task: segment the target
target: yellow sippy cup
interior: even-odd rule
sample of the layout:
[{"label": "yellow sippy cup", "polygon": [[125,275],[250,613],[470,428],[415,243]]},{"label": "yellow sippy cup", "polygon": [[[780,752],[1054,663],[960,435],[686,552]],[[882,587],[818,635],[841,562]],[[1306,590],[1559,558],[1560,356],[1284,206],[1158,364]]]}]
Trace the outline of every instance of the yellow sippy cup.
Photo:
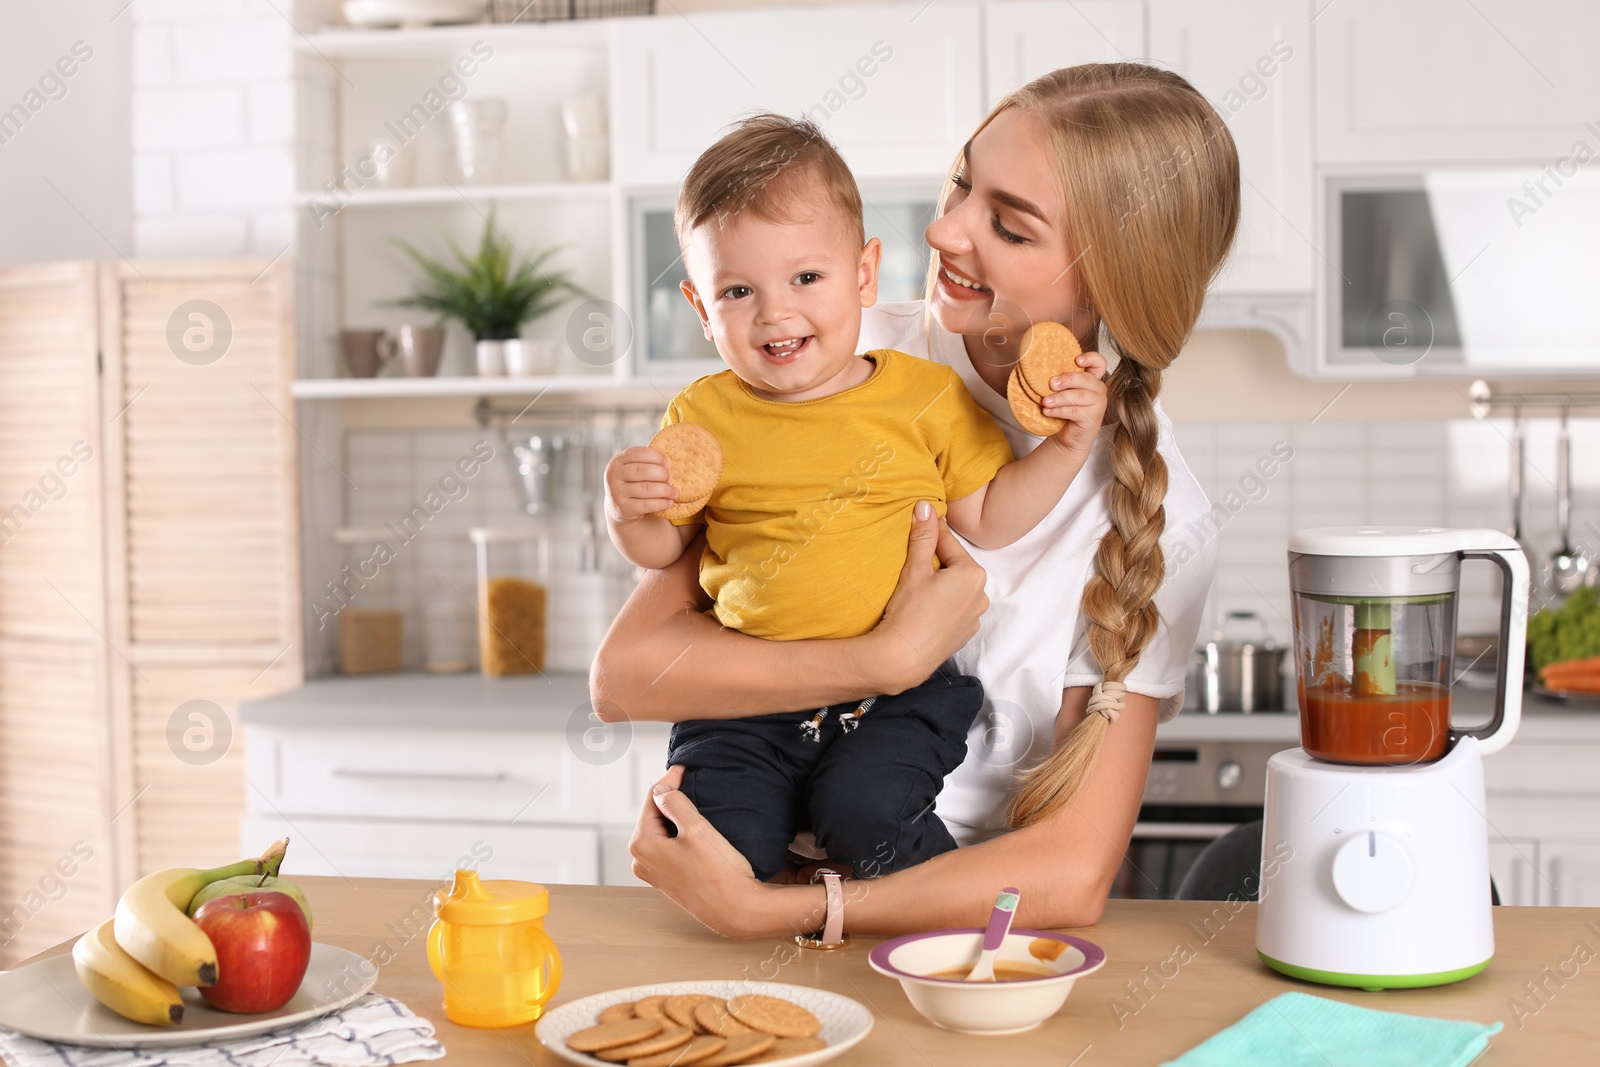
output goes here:
[{"label": "yellow sippy cup", "polygon": [[473,870],[457,869],[451,887],[434,892],[435,919],[427,937],[427,955],[434,974],[444,985],[443,1007],[450,1021],[473,1027],[505,1027],[521,1025],[538,1019],[560,985],[562,966],[558,949],[542,926],[550,905],[548,891],[539,884],[510,880],[481,881]]}]

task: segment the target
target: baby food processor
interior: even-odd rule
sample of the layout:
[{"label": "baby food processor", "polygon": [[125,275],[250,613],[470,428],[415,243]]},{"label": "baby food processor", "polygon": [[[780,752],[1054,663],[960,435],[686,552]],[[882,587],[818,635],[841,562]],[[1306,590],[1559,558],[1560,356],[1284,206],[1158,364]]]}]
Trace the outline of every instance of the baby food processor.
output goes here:
[{"label": "baby food processor", "polygon": [[[1302,747],[1276,754],[1268,763],[1256,947],[1264,963],[1284,974],[1319,983],[1372,989],[1438,985],[1468,978],[1486,968],[1494,952],[1482,758],[1510,743],[1520,719],[1530,567],[1515,540],[1500,531],[1349,527],[1300,531],[1288,541]],[[1449,725],[1460,564],[1468,558],[1494,561],[1503,575],[1495,712],[1483,727],[1463,729]]]}]

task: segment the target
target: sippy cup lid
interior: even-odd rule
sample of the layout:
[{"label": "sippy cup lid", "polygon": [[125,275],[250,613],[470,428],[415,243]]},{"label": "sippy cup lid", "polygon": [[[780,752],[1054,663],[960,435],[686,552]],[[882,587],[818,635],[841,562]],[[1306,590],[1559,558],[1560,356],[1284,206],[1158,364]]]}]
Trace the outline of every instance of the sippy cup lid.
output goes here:
[{"label": "sippy cup lid", "polygon": [[480,881],[476,872],[468,869],[457,869],[451,887],[436,891],[433,896],[435,915],[445,922],[464,925],[503,925],[541,918],[549,912],[549,896],[546,888],[536,883],[514,880],[494,880]]}]

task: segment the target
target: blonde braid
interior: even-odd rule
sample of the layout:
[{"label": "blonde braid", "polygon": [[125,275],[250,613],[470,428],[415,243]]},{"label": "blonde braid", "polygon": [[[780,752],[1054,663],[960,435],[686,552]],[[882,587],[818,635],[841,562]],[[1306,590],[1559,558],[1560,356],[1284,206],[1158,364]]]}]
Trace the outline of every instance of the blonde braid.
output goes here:
[{"label": "blonde braid", "polygon": [[1154,598],[1166,575],[1160,539],[1165,528],[1166,463],[1158,449],[1159,423],[1154,406],[1163,371],[1179,355],[1201,313],[1207,288],[1232,245],[1241,206],[1237,151],[1225,124],[1200,94],[1178,74],[1136,63],[1085,64],[1048,73],[1002,99],[989,117],[1015,106],[1042,119],[1066,205],[1066,232],[1079,249],[1079,298],[1087,297],[1105,328],[1105,348],[1121,358],[1108,383],[1107,422],[1114,425],[1107,502],[1111,525],[1099,542],[1081,603],[1091,651],[1105,672],[1084,719],[1075,724],[1044,761],[1022,773],[1010,814],[1014,827],[1036,822],[1062,809],[1089,778],[1130,676],[1161,622]]},{"label": "blonde braid", "polygon": [[[1159,625],[1159,612],[1153,599],[1164,578],[1165,563],[1160,541],[1165,526],[1164,501],[1168,483],[1166,462],[1157,449],[1158,426],[1152,402],[1160,386],[1160,373],[1125,358],[1109,378],[1107,416],[1115,425],[1111,455],[1112,481],[1107,490],[1111,527],[1097,545],[1094,571],[1086,585],[1081,608],[1087,617],[1089,645],[1109,681],[1121,683],[1132,670]],[[1084,716],[1041,764],[1024,772],[1009,813],[1012,826],[1026,826],[1057,810],[1076,794],[1091,772],[1112,717],[1097,713]]]}]

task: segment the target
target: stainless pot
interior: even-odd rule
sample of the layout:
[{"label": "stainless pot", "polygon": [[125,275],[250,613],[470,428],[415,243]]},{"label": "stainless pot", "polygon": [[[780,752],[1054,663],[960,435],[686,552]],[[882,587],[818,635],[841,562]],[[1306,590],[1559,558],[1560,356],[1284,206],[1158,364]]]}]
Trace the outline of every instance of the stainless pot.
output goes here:
[{"label": "stainless pot", "polygon": [[[1231,611],[1226,613],[1211,640],[1195,652],[1191,675],[1198,692],[1196,704],[1199,710],[1209,713],[1232,712],[1283,711],[1284,691],[1283,671],[1287,649],[1276,645],[1269,636],[1264,618],[1255,611]],[[1245,623],[1252,623],[1256,633],[1252,639],[1232,636]]]}]

